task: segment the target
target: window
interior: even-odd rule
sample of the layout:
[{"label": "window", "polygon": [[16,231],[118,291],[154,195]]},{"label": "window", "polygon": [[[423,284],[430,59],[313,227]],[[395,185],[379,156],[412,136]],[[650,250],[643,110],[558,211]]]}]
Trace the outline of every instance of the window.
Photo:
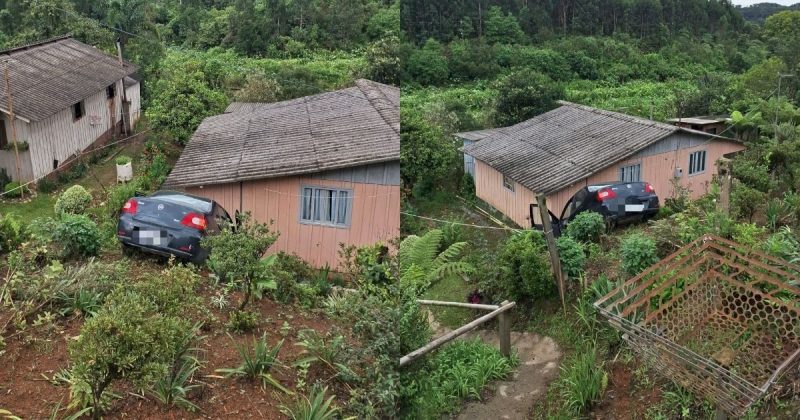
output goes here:
[{"label": "window", "polygon": [[705,131],[707,133],[716,135],[717,133],[717,129],[716,127],[712,127],[710,128],[706,128]]},{"label": "window", "polygon": [[515,190],[515,184],[513,180],[507,176],[503,174],[503,181],[502,179],[503,185],[504,187],[512,192],[516,191]]},{"label": "window", "polygon": [[8,139],[6,129],[5,120],[1,119],[0,120],[0,149],[7,147],[8,143]]},{"label": "window", "polygon": [[349,225],[352,208],[352,194],[350,190],[332,189],[306,186],[302,188],[300,222],[305,223],[318,224],[345,227]]},{"label": "window", "polygon": [[85,114],[85,108],[84,101],[80,101],[72,106],[73,117],[74,121],[76,121],[82,118]]},{"label": "window", "polygon": [[619,174],[619,180],[622,182],[640,182],[641,178],[641,164],[636,164],[620,167]]},{"label": "window", "polygon": [[112,84],[107,87],[107,99],[111,99],[115,97],[116,95],[116,85],[114,84]]},{"label": "window", "polygon": [[704,172],[706,163],[706,150],[693,152],[689,156],[689,175],[691,175]]}]

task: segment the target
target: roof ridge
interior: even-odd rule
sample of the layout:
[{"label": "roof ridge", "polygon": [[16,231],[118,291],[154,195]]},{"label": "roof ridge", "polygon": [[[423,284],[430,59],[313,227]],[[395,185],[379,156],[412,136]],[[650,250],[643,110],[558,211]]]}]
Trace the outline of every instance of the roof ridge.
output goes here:
[{"label": "roof ridge", "polygon": [[571,102],[562,100],[557,101],[558,105],[566,106],[601,115],[622,120],[652,127],[667,129],[671,131],[677,131],[676,126],[657,121],[622,113]]},{"label": "roof ridge", "polygon": [[72,35],[68,33],[69,34],[60,35],[48,38],[19,45],[8,49],[0,50],[0,55],[7,55],[16,52],[29,49],[40,46],[66,39],[72,38]]},{"label": "roof ridge", "polygon": [[365,79],[357,79],[355,83],[358,88],[365,96],[370,104],[378,113],[385,122],[399,135],[400,133],[400,126],[399,121],[396,123],[392,122],[393,118],[388,114],[391,110],[396,108],[379,87],[377,85],[380,83]]}]

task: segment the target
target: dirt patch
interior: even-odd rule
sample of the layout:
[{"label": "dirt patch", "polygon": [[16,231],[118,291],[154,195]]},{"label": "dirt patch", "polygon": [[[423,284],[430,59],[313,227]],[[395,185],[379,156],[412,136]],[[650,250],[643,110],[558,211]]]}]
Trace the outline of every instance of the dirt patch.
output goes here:
[{"label": "dirt patch", "polygon": [[648,409],[659,404],[661,400],[661,386],[652,386],[646,387],[638,384],[630,365],[618,362],[610,364],[608,368],[609,379],[608,386],[603,396],[603,400],[590,412],[590,417],[598,419],[644,419]]},{"label": "dirt patch", "polygon": [[[240,360],[234,344],[239,342],[251,348],[253,338],[266,334],[270,347],[283,339],[284,343],[278,357],[286,367],[274,370],[272,374],[285,388],[294,389],[298,383],[298,372],[290,365],[302,357],[301,350],[296,344],[298,330],[309,328],[322,334],[335,329],[346,336],[348,329],[314,311],[281,304],[265,298],[251,303],[248,309],[260,312],[261,322],[257,331],[246,334],[227,334],[224,326],[227,321],[227,312],[214,309],[212,313],[217,319],[201,333],[206,336],[199,344],[203,366],[192,382],[203,386],[189,394],[189,400],[199,407],[199,411],[192,413],[182,409],[163,406],[148,395],[140,396],[127,382],[119,381],[112,385],[113,391],[123,397],[115,401],[105,417],[111,418],[164,419],[191,418],[282,418],[279,408],[281,404],[289,403],[292,398],[270,386],[263,390],[260,383],[245,380],[221,378],[215,369],[236,367]],[[58,402],[64,408],[69,400],[69,387],[53,385],[49,380],[56,372],[69,366],[67,342],[79,334],[83,319],[58,320],[50,330],[28,329],[25,333],[6,338],[5,353],[0,354],[0,406],[23,418],[48,418]],[[329,391],[337,395],[336,405],[346,401],[348,392],[335,381],[329,381]],[[323,370],[311,368],[304,382],[312,383],[317,379],[329,380],[331,376]],[[204,289],[201,293],[207,303],[211,295],[211,289]],[[232,305],[239,302],[240,295],[234,294],[230,299]]]},{"label": "dirt patch", "polygon": [[[493,384],[494,394],[487,399],[468,403],[458,415],[457,419],[488,419],[492,418],[507,419],[518,419],[526,417],[530,409],[537,401],[545,396],[548,384],[558,376],[559,361],[562,355],[561,351],[553,339],[529,332],[511,332],[511,338],[512,348],[517,352],[519,359],[519,364],[508,381],[497,382]],[[488,344],[495,346],[500,346],[496,331],[486,330],[478,330],[465,335],[465,339],[479,338]]]}]

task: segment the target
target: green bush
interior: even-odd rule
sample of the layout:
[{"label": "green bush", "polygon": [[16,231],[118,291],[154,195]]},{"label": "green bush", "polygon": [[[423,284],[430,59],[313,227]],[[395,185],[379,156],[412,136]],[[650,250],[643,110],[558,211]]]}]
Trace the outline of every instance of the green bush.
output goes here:
[{"label": "green bush", "polygon": [[120,155],[115,159],[116,165],[127,165],[127,164],[132,162],[132,159],[128,156],[124,155]]},{"label": "green bush", "polygon": [[122,209],[126,201],[134,196],[138,188],[137,182],[134,179],[134,182],[119,184],[109,189],[106,201],[106,207],[109,214],[114,215],[118,214]]},{"label": "green bush", "polygon": [[12,214],[7,214],[5,215],[0,215],[0,253],[8,252],[14,249],[27,238],[26,227],[19,218]]},{"label": "green bush", "polygon": [[466,200],[472,202],[476,199],[476,188],[474,179],[471,174],[465,172],[462,176],[460,187],[461,193]]},{"label": "green bush", "polygon": [[73,185],[62,193],[56,201],[54,208],[56,215],[69,214],[83,214],[90,205],[92,198],[91,194],[83,187],[79,185]]},{"label": "green bush", "polygon": [[551,296],[556,290],[552,275],[546,246],[541,231],[527,230],[516,233],[506,240],[498,253],[496,262],[498,273],[494,276],[489,276],[482,284],[482,288],[491,296],[493,301],[511,300],[521,303],[530,301],[534,299]]},{"label": "green bush", "polygon": [[656,245],[654,240],[642,234],[637,233],[627,237],[622,241],[621,248],[622,266],[624,270],[628,275],[633,276],[641,272],[659,260],[656,251]]},{"label": "green bush", "polygon": [[36,188],[38,192],[47,194],[52,192],[56,190],[57,184],[53,181],[48,178],[41,178],[37,183]]},{"label": "green bush", "polygon": [[252,331],[258,326],[260,314],[258,312],[234,310],[230,314],[227,326],[228,330],[239,333],[243,333]]},{"label": "green bush", "polygon": [[11,181],[5,185],[4,189],[5,197],[8,198],[16,198],[21,197],[23,193],[29,193],[30,191],[27,186],[21,186],[18,181]]},{"label": "green bush", "polygon": [[57,224],[53,237],[56,243],[60,244],[62,257],[66,258],[97,255],[100,249],[101,241],[100,232],[96,224],[85,215],[79,215],[65,214]]},{"label": "green bush", "polygon": [[590,211],[578,213],[573,220],[568,223],[564,233],[568,236],[580,242],[597,242],[606,229],[604,219],[602,215],[596,212]]},{"label": "green bush", "polygon": [[731,194],[731,201],[732,213],[741,219],[745,219],[749,222],[752,222],[753,217],[761,206],[766,202],[766,194],[756,189],[739,182],[735,180]]},{"label": "green bush", "polygon": [[583,273],[586,260],[586,257],[582,245],[571,237],[567,236],[562,236],[557,239],[556,243],[559,253],[562,270],[571,278],[577,278]]}]

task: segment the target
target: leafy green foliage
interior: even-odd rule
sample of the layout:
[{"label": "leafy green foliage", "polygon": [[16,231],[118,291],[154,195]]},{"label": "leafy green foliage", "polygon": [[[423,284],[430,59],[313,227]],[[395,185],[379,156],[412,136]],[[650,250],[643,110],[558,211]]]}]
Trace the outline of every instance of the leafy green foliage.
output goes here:
[{"label": "leafy green foliage", "polygon": [[546,247],[541,232],[529,230],[516,233],[507,239],[497,254],[496,265],[498,271],[496,275],[488,277],[481,282],[481,287],[491,296],[493,301],[512,300],[520,304],[541,298],[551,296],[556,290],[551,270]]},{"label": "leafy green foliage", "polygon": [[274,347],[269,347],[267,343],[266,334],[259,338],[253,338],[252,351],[243,344],[235,343],[236,350],[239,355],[241,360],[241,364],[234,368],[217,369],[217,372],[224,373],[226,377],[244,377],[253,380],[260,380],[263,386],[269,384],[284,392],[289,393],[287,389],[271,376],[269,372],[275,365],[279,364],[278,353],[283,344],[283,340],[279,341]]},{"label": "leafy green foliage", "polygon": [[558,251],[562,269],[571,278],[576,279],[583,273],[586,260],[586,257],[582,245],[571,237],[567,236],[561,236],[556,241]]},{"label": "leafy green foliage", "polygon": [[599,362],[596,351],[593,346],[584,349],[562,365],[562,387],[561,392],[566,404],[574,414],[580,414],[584,412],[595,402],[599,400],[608,384],[608,376],[603,367],[603,362]]},{"label": "leafy green foliage", "polygon": [[641,272],[659,260],[656,251],[656,245],[654,240],[642,234],[631,234],[622,240],[620,254],[622,258],[622,265],[623,269],[628,275],[633,276]]},{"label": "leafy green foliage", "polygon": [[0,252],[5,253],[15,248],[23,242],[26,238],[26,227],[19,218],[10,213],[5,215],[0,215]]},{"label": "leafy green foliage", "polygon": [[605,233],[606,228],[603,216],[599,213],[591,211],[586,211],[577,214],[573,220],[568,223],[564,233],[568,236],[580,242],[597,242],[602,234]]},{"label": "leafy green foliage", "polygon": [[78,185],[74,185],[62,193],[57,200],[54,208],[56,215],[69,214],[83,214],[91,203],[92,197],[90,193],[82,186]]},{"label": "leafy green foliage", "polygon": [[512,125],[548,111],[556,107],[555,101],[564,97],[564,90],[561,85],[551,80],[548,76],[529,69],[523,69],[512,73],[498,81],[497,86],[498,95],[496,100],[495,113],[495,120],[498,125],[503,126]]},{"label": "leafy green foliage", "polygon": [[327,397],[327,387],[323,388],[314,387],[311,391],[309,396],[302,395],[302,399],[295,401],[293,405],[289,406],[281,406],[281,412],[293,420],[332,420],[338,418],[339,409],[331,404],[336,396]]},{"label": "leafy green foliage", "polygon": [[442,45],[437,41],[433,39],[429,39],[420,49],[414,51],[408,58],[406,63],[404,63],[406,71],[413,79],[425,85],[437,85],[442,83],[447,79],[449,74],[448,63],[446,59]]},{"label": "leafy green foliage", "polygon": [[126,165],[130,163],[131,163],[132,159],[128,156],[124,155],[119,155],[115,160],[116,165]]},{"label": "leafy green foliage", "polygon": [[515,363],[501,355],[498,350],[479,341],[465,341],[457,340],[443,347],[406,379],[408,399],[402,408],[401,417],[418,418],[437,418],[454,411],[459,408],[461,399],[481,399],[481,391],[489,382],[507,377]]},{"label": "leafy green foliage", "polygon": [[191,341],[194,337],[191,335],[187,335],[181,349],[179,351],[173,364],[164,375],[156,379],[150,389],[150,394],[154,396],[156,400],[165,405],[174,405],[190,411],[195,411],[199,408],[188,399],[188,395],[192,390],[200,387],[200,384],[192,384],[195,375],[201,366],[201,361],[195,356],[199,349],[191,347]]},{"label": "leafy green foliage", "polygon": [[245,296],[238,309],[243,310],[248,303],[254,287],[259,287],[259,294],[262,286],[267,287],[269,280],[264,278],[264,273],[276,260],[275,254],[261,259],[267,249],[278,239],[278,233],[270,231],[268,225],[253,221],[250,215],[246,213],[239,216],[236,229],[224,227],[219,234],[206,237],[202,239],[201,243],[204,248],[211,249],[207,263],[216,276],[220,279],[242,285],[245,291]]},{"label": "leafy green foliage", "polygon": [[227,327],[231,332],[242,333],[253,331],[258,326],[259,322],[260,314],[254,311],[238,310],[234,310],[230,312]]},{"label": "leafy green foliage", "polygon": [[464,275],[474,270],[469,264],[459,259],[468,243],[465,242],[457,242],[450,244],[447,248],[440,252],[440,245],[444,236],[441,230],[434,229],[422,236],[410,235],[401,242],[398,256],[401,275],[400,280],[402,287],[421,293],[433,283],[445,277]]},{"label": "leafy green foliage", "polygon": [[97,255],[100,249],[101,242],[99,229],[95,223],[88,217],[84,215],[80,215],[64,214],[58,222],[53,233],[53,238],[59,245],[61,249],[61,255],[65,258],[70,258],[84,256],[92,256]]},{"label": "leafy green foliage", "polygon": [[762,204],[765,200],[766,196],[763,192],[739,182],[735,182],[734,187],[731,193],[731,204],[733,213],[738,217],[752,222],[753,217]]},{"label": "leafy green foliage", "polygon": [[12,181],[5,184],[4,189],[4,197],[9,198],[16,198],[21,197],[23,193],[29,193],[29,190],[26,186],[22,186],[18,181]]}]

